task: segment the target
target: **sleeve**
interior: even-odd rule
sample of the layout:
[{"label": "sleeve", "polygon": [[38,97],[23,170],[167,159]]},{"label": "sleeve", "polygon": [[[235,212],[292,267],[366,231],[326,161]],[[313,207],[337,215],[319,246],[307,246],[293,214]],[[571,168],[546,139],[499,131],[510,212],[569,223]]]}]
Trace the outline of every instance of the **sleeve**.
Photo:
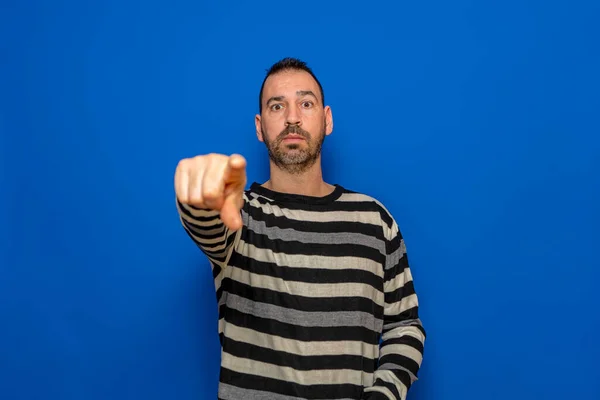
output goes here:
[{"label": "sleeve", "polygon": [[386,242],[386,260],[384,272],[384,292],[385,296],[384,319],[378,367],[375,372],[373,386],[366,388],[364,398],[370,400],[405,400],[410,387],[417,379],[418,372],[422,363],[426,333],[419,316],[418,298],[414,286],[404,241],[396,223],[392,222],[392,229],[388,231],[390,239]]},{"label": "sleeve", "polygon": [[[242,228],[235,232],[228,229],[221,220],[219,211],[202,209],[181,203],[180,201],[176,199],[176,204],[180,220],[183,227],[188,235],[196,244],[209,260],[215,277],[225,268],[231,255],[235,243],[239,238]],[[246,201],[245,195],[243,200]]]}]

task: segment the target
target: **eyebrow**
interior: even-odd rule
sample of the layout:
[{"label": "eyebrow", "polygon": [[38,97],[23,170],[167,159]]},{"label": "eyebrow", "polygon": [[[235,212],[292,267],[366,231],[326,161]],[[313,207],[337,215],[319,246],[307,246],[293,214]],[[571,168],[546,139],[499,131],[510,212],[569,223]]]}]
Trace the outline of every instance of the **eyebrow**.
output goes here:
[{"label": "eyebrow", "polygon": [[[315,97],[313,98],[317,99],[317,96],[310,90],[300,90],[295,93],[300,97],[309,95]],[[274,96],[270,98],[266,101],[267,106],[270,102],[275,101],[283,101],[285,98],[285,96]]]},{"label": "eyebrow", "polygon": [[297,91],[296,94],[301,97],[304,96],[310,95],[316,98],[318,97],[310,90],[299,90],[301,91]]}]

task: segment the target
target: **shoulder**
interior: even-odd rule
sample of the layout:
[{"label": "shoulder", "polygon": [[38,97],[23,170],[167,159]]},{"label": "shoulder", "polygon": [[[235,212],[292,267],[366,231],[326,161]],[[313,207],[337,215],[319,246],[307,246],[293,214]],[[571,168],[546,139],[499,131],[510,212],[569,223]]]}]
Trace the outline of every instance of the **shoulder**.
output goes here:
[{"label": "shoulder", "polygon": [[394,217],[387,207],[383,203],[381,200],[369,194],[349,189],[344,187],[341,195],[338,200],[339,201],[353,202],[362,204],[365,211],[375,212],[379,215],[380,221],[385,237],[389,239],[397,235],[399,230],[398,225]]}]

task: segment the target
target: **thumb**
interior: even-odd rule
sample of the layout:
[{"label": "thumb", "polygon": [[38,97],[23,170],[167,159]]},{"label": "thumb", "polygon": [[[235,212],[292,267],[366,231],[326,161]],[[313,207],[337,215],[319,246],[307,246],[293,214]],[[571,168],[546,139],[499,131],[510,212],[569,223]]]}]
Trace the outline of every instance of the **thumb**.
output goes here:
[{"label": "thumb", "polygon": [[241,228],[243,223],[241,217],[240,209],[243,203],[242,194],[244,192],[235,191],[237,192],[232,193],[225,198],[223,205],[221,209],[220,214],[221,219],[227,228],[231,230],[235,231]]}]

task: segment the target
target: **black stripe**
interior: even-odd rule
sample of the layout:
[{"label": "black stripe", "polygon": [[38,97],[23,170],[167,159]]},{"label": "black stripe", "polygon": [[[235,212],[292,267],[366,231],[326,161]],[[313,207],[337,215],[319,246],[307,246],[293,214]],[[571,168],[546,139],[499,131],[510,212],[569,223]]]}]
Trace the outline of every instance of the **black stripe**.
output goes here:
[{"label": "black stripe", "polygon": [[371,236],[381,240],[385,240],[381,226],[375,223],[371,224],[353,221],[343,222],[324,222],[295,220],[264,213],[262,209],[250,206],[243,209],[248,215],[248,225],[251,226],[252,220],[264,222],[267,227],[276,227],[292,229],[297,231],[317,233],[359,233]]},{"label": "black stripe", "polygon": [[[199,207],[189,204],[185,206],[195,210],[200,211],[212,211],[209,209]],[[182,205],[181,201],[180,203],[179,201],[180,206]]]},{"label": "black stripe", "polygon": [[303,356],[262,347],[238,341],[225,337],[223,343],[223,351],[234,356],[284,367],[290,367],[296,370],[306,371],[317,370],[327,370],[348,369],[366,372],[367,373],[373,373],[376,366],[377,360],[370,359],[360,356],[349,355]]},{"label": "black stripe", "polygon": [[[224,261],[228,252],[232,251],[231,247],[236,238],[236,234],[231,234],[233,235],[228,236],[224,243],[222,242],[216,247],[213,246],[211,247],[204,245],[201,246],[202,251],[210,258],[216,259]],[[219,255],[223,254],[225,252],[225,257]]]},{"label": "black stripe", "polygon": [[383,279],[374,273],[364,270],[350,268],[344,269],[327,269],[304,267],[297,267],[279,266],[275,263],[258,261],[235,252],[230,259],[229,265],[231,265],[252,273],[280,278],[286,281],[291,281],[311,283],[362,283],[370,285],[377,290],[382,291],[383,285]]},{"label": "black stripe", "polygon": [[211,255],[218,254],[222,253],[222,252],[226,251],[227,246],[225,240],[222,240],[222,241],[215,243],[208,244],[204,243],[202,245],[204,252]]},{"label": "black stripe", "polygon": [[216,250],[209,250],[206,246],[202,246],[202,251],[209,257],[213,259],[219,259],[220,256],[224,262],[226,257],[222,257],[221,255],[227,252],[225,246],[221,244],[221,247]]},{"label": "black stripe", "polygon": [[410,389],[410,388],[412,384],[412,380],[410,375],[408,372],[401,370],[392,370],[392,371],[397,378],[406,386],[407,390]]},{"label": "black stripe", "polygon": [[[206,253],[217,254],[222,252],[226,250],[234,241],[236,237],[235,233],[231,233],[225,239],[215,243],[207,244],[205,243],[202,245],[203,249]],[[223,233],[220,234],[223,236]]]},{"label": "black stripe", "polygon": [[384,341],[382,348],[389,345],[394,345],[399,344],[411,346],[421,353],[423,353],[424,349],[423,343],[418,339],[410,335],[406,335],[401,337],[397,337]]},{"label": "black stripe", "polygon": [[384,271],[384,277],[385,281],[389,281],[394,279],[398,274],[402,273],[405,269],[409,268],[408,258],[406,254],[400,259],[399,259],[396,265],[389,268]]},{"label": "black stripe", "polygon": [[[225,226],[222,224],[213,225],[209,227],[203,227],[191,224],[185,220],[184,222],[186,225],[192,232],[196,236],[203,241],[206,240],[206,241],[222,237],[224,236]],[[216,231],[216,233],[206,234],[207,231]]]},{"label": "black stripe", "polygon": [[392,304],[401,301],[405,298],[414,294],[415,295],[414,284],[412,280],[403,284],[405,285],[398,288],[391,292],[385,292],[385,302],[388,304]]},{"label": "black stripe", "polygon": [[419,364],[415,361],[409,357],[399,354],[386,354],[380,358],[379,365],[382,365],[387,363],[391,363],[405,367],[408,370],[416,376],[419,370]]},{"label": "black stripe", "polygon": [[222,256],[218,256],[215,254],[220,254],[224,252],[226,250],[222,250],[213,254],[211,254],[205,250],[203,248],[202,251],[211,261],[216,262],[225,262],[225,261],[227,258],[227,254],[226,254]]},{"label": "black stripe", "polygon": [[216,294],[217,304],[220,302],[223,294],[224,293],[222,285],[216,290]]},{"label": "black stripe", "polygon": [[321,254],[325,254],[331,257],[342,256],[350,256],[366,258],[382,264],[385,264],[385,258],[378,249],[362,245],[354,244],[332,244],[310,243],[305,243],[298,241],[287,241],[279,239],[272,239],[265,235],[256,233],[244,226],[242,236],[245,242],[252,244],[258,248],[268,249],[278,253],[310,255]]},{"label": "black stripe", "polygon": [[220,382],[241,388],[263,391],[308,399],[329,399],[333,400],[347,398],[360,399],[363,391],[361,386],[349,384],[339,385],[303,385],[250,374],[243,374],[221,367],[220,372]]},{"label": "black stripe", "polygon": [[[387,226],[390,230],[392,228],[394,221],[392,217],[388,212],[383,209],[381,209],[381,212],[380,212],[382,220]],[[398,233],[401,237],[401,234],[399,230]]]},{"label": "black stripe", "polygon": [[193,220],[201,222],[208,222],[214,220],[219,219],[219,215],[217,212],[215,215],[207,216],[195,216],[186,208],[188,208],[199,211],[203,211],[208,213],[212,213],[213,211],[211,210],[201,209],[188,205],[185,206],[180,203],[179,202],[179,207],[182,213],[189,217]]},{"label": "black stripe", "polygon": [[234,294],[255,302],[270,304],[285,308],[311,312],[361,311],[380,318],[383,316],[383,307],[364,297],[354,296],[350,294],[346,297],[308,297],[280,292],[269,289],[252,286],[236,281],[226,276],[222,281],[221,286],[225,292]]},{"label": "black stripe", "polygon": [[226,241],[226,245],[228,246],[234,242],[236,238],[237,234],[235,232],[231,232],[227,238]]},{"label": "black stripe", "polygon": [[384,381],[379,378],[377,378],[374,383],[375,386],[385,387],[386,388],[393,394],[395,399],[401,399],[400,393],[398,393],[396,386],[386,381]]},{"label": "black stripe", "polygon": [[220,266],[211,260],[209,258],[209,261],[212,267],[212,274],[213,280],[217,278],[217,276],[221,273],[222,269]]},{"label": "black stripe", "polygon": [[[375,249],[384,257],[386,254],[385,249],[386,245],[384,240],[375,238],[372,234],[346,232],[336,233],[308,232],[272,226],[267,226],[262,222],[254,220],[248,221],[244,224],[245,229],[256,235],[283,240],[290,242],[301,242],[308,246],[317,243],[332,245],[339,243],[343,245],[356,245],[364,246]],[[243,235],[248,235],[245,231]],[[279,231],[283,232],[280,235]]]},{"label": "black stripe", "polygon": [[385,242],[387,245],[386,250],[388,254],[392,254],[392,253],[400,248],[402,244],[402,237],[399,233],[390,240]]},{"label": "black stripe", "polygon": [[363,327],[303,327],[242,313],[234,309],[227,309],[222,306],[219,311],[219,315],[223,315],[226,322],[231,323],[237,326],[253,330],[259,332],[290,339],[305,341],[361,341],[369,345],[379,345],[379,335],[378,333]]},{"label": "black stripe", "polygon": [[[195,243],[197,247],[201,249],[204,254],[209,258],[209,261],[214,262],[212,261],[224,262],[227,256],[216,256],[226,251],[225,250],[226,246],[222,246],[224,247],[218,251],[214,251],[207,250],[206,246],[202,243],[198,241],[195,237],[190,234],[190,232],[184,229],[189,238]],[[235,239],[235,235],[231,235],[228,239],[229,243]],[[213,277],[215,276],[213,273]]]},{"label": "black stripe", "polygon": [[369,391],[371,392],[366,392],[361,399],[366,400],[389,400],[388,396],[378,391]]},{"label": "black stripe", "polygon": [[271,205],[276,204],[276,208],[280,203],[284,208],[292,210],[315,211],[321,210],[334,211],[340,211],[373,212],[381,214],[387,214],[381,206],[374,201],[374,200],[363,194],[365,200],[353,201],[343,201],[339,200],[332,202],[322,204],[318,204],[305,202],[288,202],[282,203],[275,201],[273,201],[260,195],[252,200],[257,202],[262,205]]},{"label": "black stripe", "polygon": [[385,315],[384,320],[384,325],[400,322],[408,320],[417,319],[419,318],[418,313],[418,305],[408,309],[399,314],[393,315]]}]

